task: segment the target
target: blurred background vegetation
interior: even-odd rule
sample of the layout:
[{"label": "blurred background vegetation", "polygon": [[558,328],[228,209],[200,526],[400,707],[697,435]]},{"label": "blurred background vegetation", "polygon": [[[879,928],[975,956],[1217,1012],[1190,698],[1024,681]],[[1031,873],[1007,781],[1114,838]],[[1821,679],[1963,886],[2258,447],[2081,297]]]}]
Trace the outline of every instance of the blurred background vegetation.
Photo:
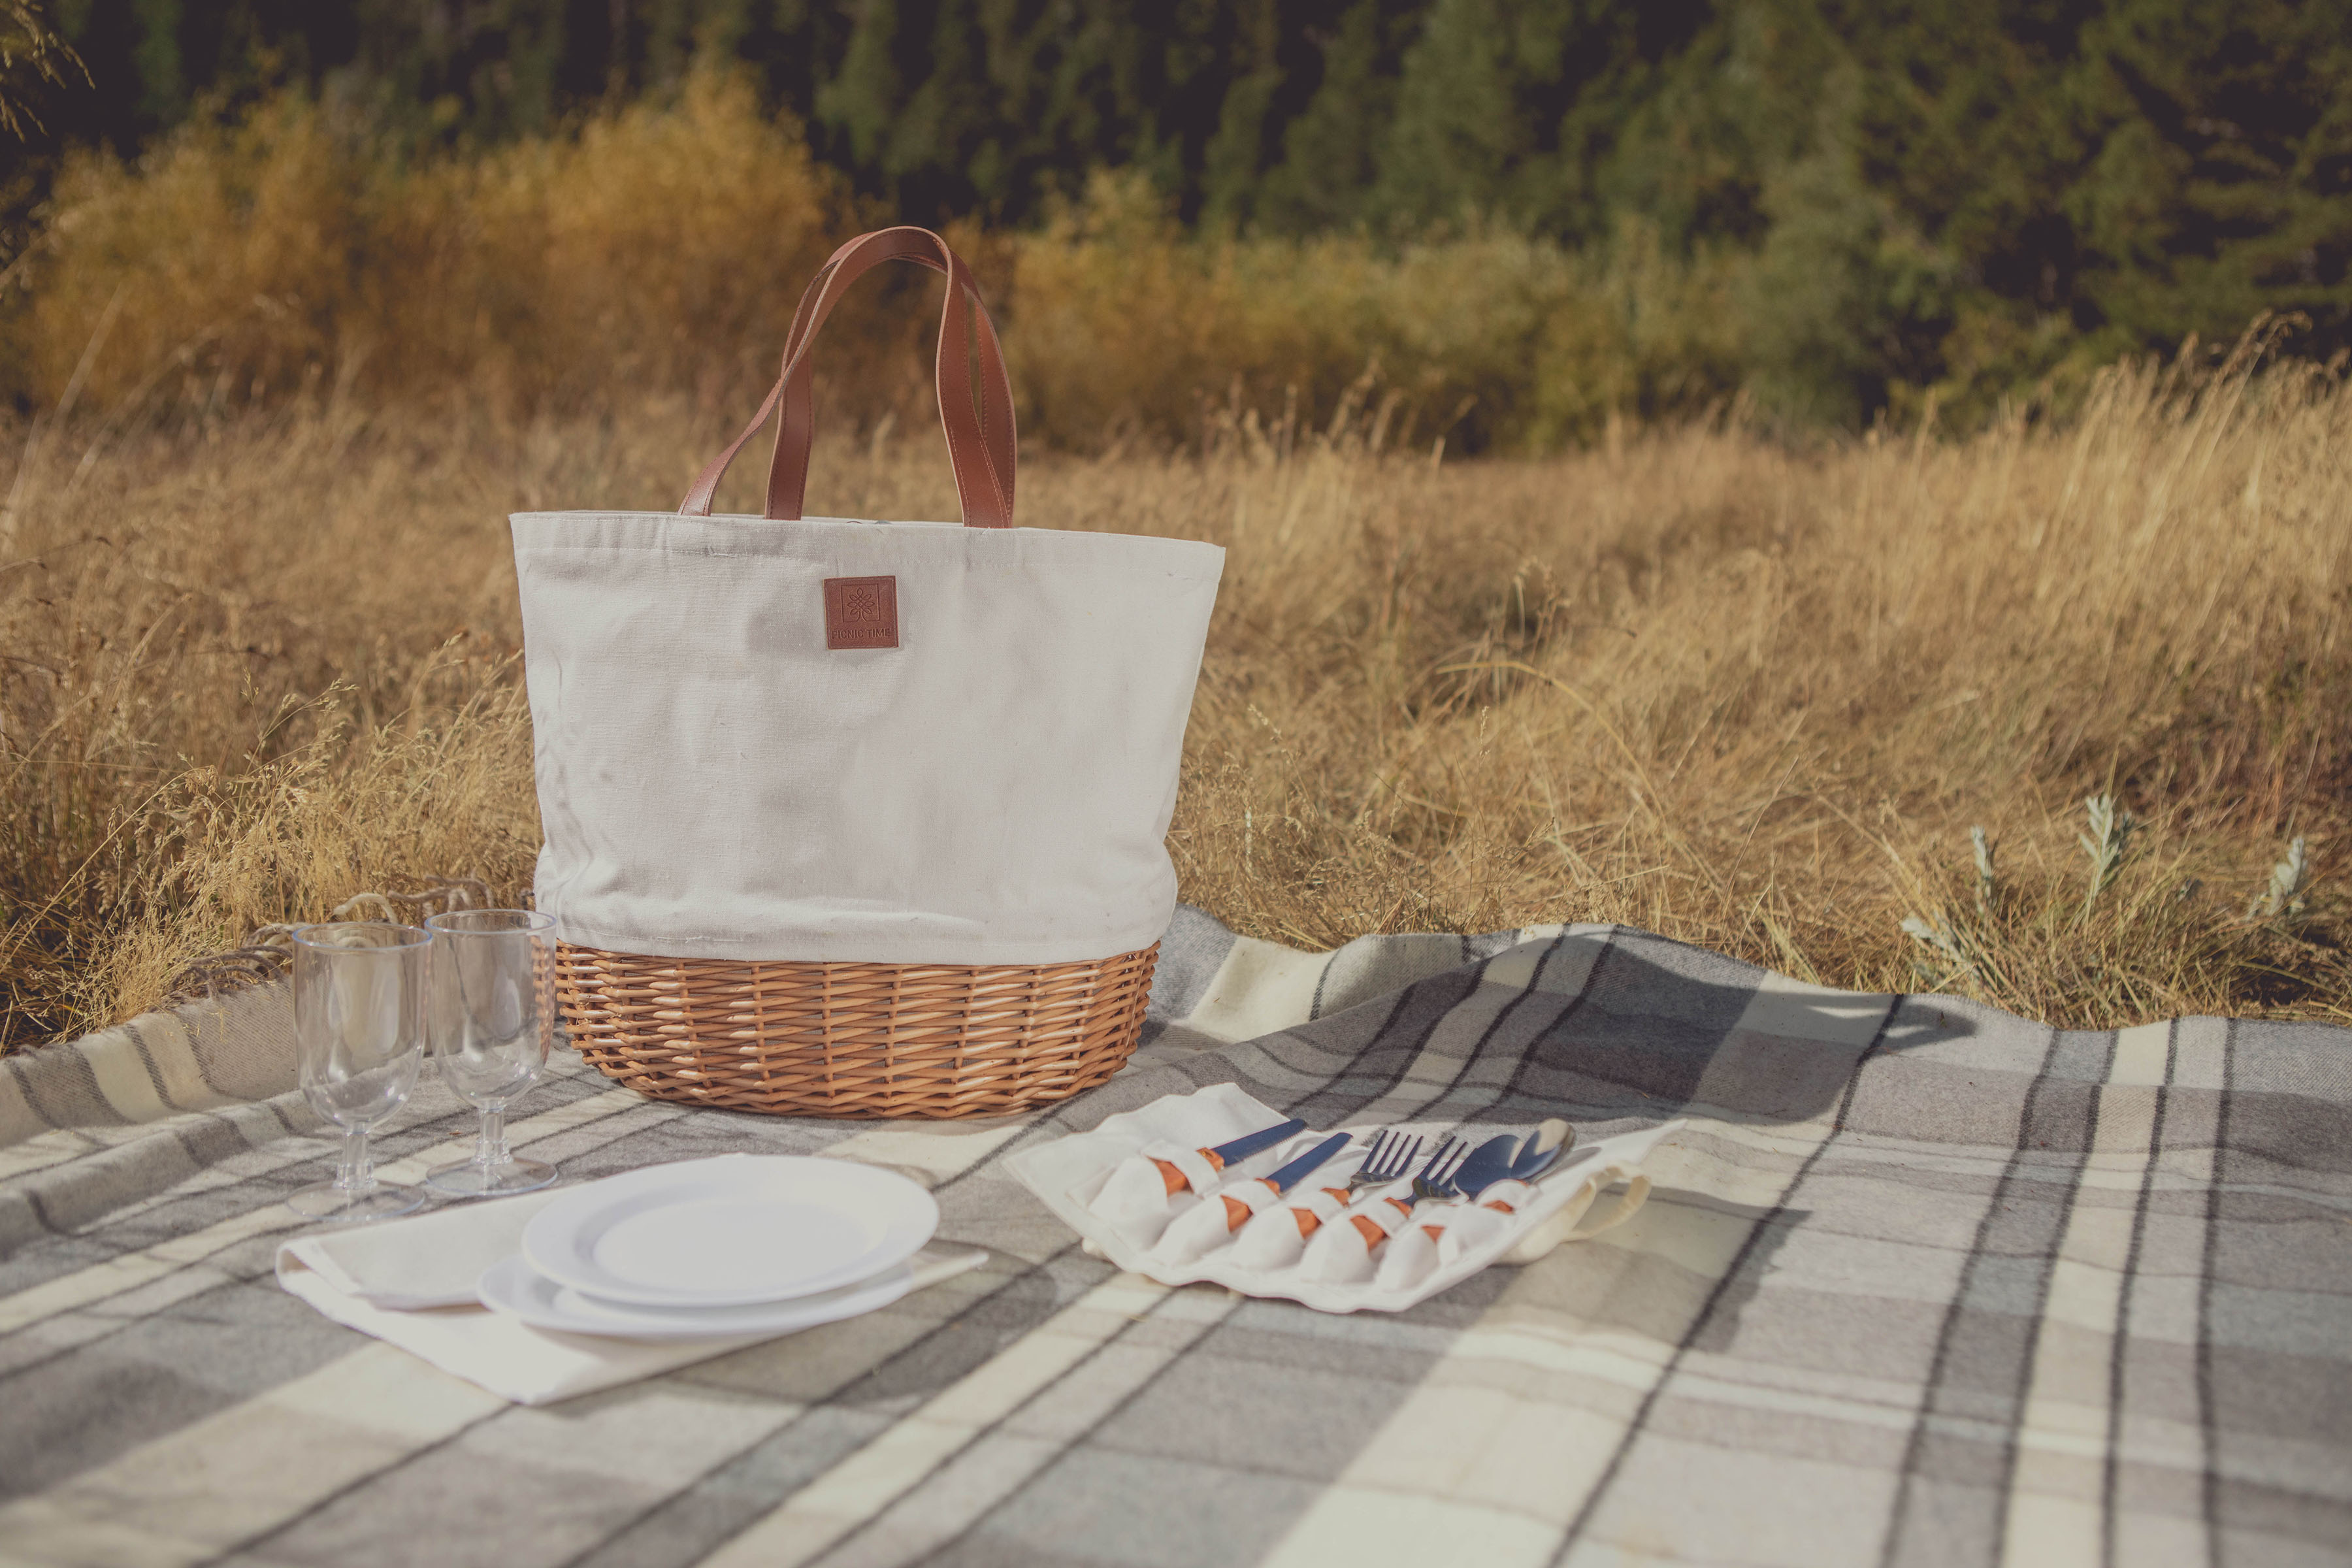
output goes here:
[{"label": "blurred background vegetation", "polygon": [[[2325,362],[2352,342],[2352,3],[2328,0],[11,0],[5,98],[23,121],[0,175],[12,270],[0,387],[27,408],[83,398],[270,396],[305,377],[398,389],[465,369],[527,402],[585,395],[611,371],[709,394],[719,344],[764,360],[772,308],[851,222],[957,223],[1026,344],[1023,400],[1036,435],[1096,447],[1139,430],[1184,437],[1237,400],[1327,419],[1354,386],[1392,395],[1399,433],[1465,449],[1540,450],[1594,437],[1610,416],[1674,417],[1740,398],[1782,427],[1988,422],[2003,405],[2063,406],[2119,356],[2231,340],[2264,312],[2294,319],[2286,350]],[[562,323],[598,328],[612,353],[591,363],[552,348]],[[1118,328],[1149,378],[1098,363],[1103,331]],[[47,27],[78,59],[27,47]]]},{"label": "blurred background vegetation", "polygon": [[[1003,324],[1022,420],[1024,522],[1210,539],[1229,550],[1171,839],[1183,894],[1253,935],[1323,947],[1368,932],[1621,921],[1847,988],[1958,990],[2028,1016],[2094,1027],[2199,1011],[2352,1017],[2352,0],[0,0],[0,1051],[156,1005],[185,961],[377,889],[471,873],[520,898],[538,844],[507,512],[571,506],[669,507],[768,386],[801,288],[840,237],[898,218],[945,226]],[[900,268],[851,295],[819,344],[818,505],[865,517],[952,516],[927,366],[929,275]],[[757,461],[721,500],[756,506]]]}]

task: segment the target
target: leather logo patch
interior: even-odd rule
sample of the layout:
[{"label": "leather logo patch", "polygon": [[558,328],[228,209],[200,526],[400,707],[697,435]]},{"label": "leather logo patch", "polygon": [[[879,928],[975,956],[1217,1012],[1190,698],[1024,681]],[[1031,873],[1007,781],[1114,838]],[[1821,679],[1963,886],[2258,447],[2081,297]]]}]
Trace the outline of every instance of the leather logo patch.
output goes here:
[{"label": "leather logo patch", "polygon": [[898,648],[898,625],[895,576],[872,577],[824,579],[823,583],[827,648],[832,649]]}]

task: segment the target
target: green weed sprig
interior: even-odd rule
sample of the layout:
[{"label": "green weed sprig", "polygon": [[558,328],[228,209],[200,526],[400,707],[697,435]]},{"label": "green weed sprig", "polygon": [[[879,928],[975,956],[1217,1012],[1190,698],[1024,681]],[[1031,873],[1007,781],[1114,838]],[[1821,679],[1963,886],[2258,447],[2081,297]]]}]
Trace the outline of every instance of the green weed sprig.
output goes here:
[{"label": "green weed sprig", "polygon": [[2113,797],[2105,794],[2086,798],[2084,805],[2090,830],[2077,838],[2091,862],[2090,882],[2076,923],[2087,919],[2101,894],[2112,884],[2125,858],[2138,822],[2131,813],[2121,808]]},{"label": "green weed sprig", "polygon": [[2273,865],[2266,890],[2257,895],[2249,907],[2248,919],[2263,921],[2283,920],[2291,921],[2304,914],[2311,877],[2304,837],[2298,836],[2292,841],[2285,858]]}]

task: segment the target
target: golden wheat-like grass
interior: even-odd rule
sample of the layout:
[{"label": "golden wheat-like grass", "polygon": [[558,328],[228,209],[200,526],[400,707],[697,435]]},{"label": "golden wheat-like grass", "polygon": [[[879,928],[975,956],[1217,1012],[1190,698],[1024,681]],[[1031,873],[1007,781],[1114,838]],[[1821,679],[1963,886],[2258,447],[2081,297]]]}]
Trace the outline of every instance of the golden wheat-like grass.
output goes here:
[{"label": "golden wheat-like grass", "polygon": [[[1427,450],[1382,450],[1367,413],[1322,430],[1228,417],[1198,452],[1032,458],[1022,478],[1024,523],[1209,538],[1230,553],[1191,729],[1173,840],[1184,895],[1251,933],[1314,947],[1375,931],[1621,920],[1839,986],[1964,991],[2031,1016],[2089,1026],[2196,1011],[2352,1017],[2352,974],[2337,944],[2352,727],[2352,398],[2340,381],[2238,366],[2212,375],[2122,368],[2062,427],[2012,422],[1969,439],[1873,439],[1798,450],[1720,424],[1629,434],[1559,459],[1433,464]],[[83,420],[20,433],[0,523],[0,967],[10,1045],[79,1028],[152,1005],[174,964],[271,921],[317,917],[354,890],[471,871],[519,895],[537,842],[506,512],[525,508],[672,505],[730,416],[682,397],[644,395],[603,419],[463,418],[318,395],[270,412],[148,428]],[[822,446],[812,504],[850,516],[950,516],[954,499],[938,443],[879,436]],[[2086,906],[2081,799],[2110,790],[2144,822],[2113,886]],[[2292,834],[2307,838],[2316,881],[2301,916],[2249,921],[2244,911]],[[1967,834],[1989,829],[1999,883],[1980,908]],[[1957,957],[1899,929],[1906,916],[1952,932]]]}]

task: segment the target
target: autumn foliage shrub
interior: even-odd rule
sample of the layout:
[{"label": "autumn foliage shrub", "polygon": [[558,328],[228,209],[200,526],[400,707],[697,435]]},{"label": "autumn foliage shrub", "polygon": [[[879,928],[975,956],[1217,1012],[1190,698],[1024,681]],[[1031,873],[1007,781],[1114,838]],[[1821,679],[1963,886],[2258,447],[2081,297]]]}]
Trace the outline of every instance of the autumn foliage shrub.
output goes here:
[{"label": "autumn foliage shrub", "polygon": [[[36,408],[68,402],[122,416],[243,407],[318,386],[368,397],[531,413],[594,413],[657,390],[715,410],[748,406],[772,375],[800,289],[835,241],[877,222],[736,79],[703,75],[673,98],[594,115],[562,133],[418,163],[392,155],[313,104],[281,99],[232,125],[187,128],[134,165],[87,155],[63,174],[45,237],[22,266],[9,321],[18,393]],[[1008,331],[1027,435],[1071,449],[1198,440],[1220,415],[1251,408],[1322,426],[1343,405],[1385,406],[1394,440],[1460,450],[1550,450],[1593,436],[1610,416],[1693,413],[1730,397],[1739,374],[1735,263],[1672,261],[1638,226],[1589,256],[1496,226],[1397,244],[1345,235],[1291,240],[1181,231],[1146,181],[1104,175],[1037,231],[957,230]],[[906,298],[930,286],[911,277],[860,289],[827,330],[818,361],[829,406],[859,426],[924,413],[929,391],[916,350],[927,314]]]}]

